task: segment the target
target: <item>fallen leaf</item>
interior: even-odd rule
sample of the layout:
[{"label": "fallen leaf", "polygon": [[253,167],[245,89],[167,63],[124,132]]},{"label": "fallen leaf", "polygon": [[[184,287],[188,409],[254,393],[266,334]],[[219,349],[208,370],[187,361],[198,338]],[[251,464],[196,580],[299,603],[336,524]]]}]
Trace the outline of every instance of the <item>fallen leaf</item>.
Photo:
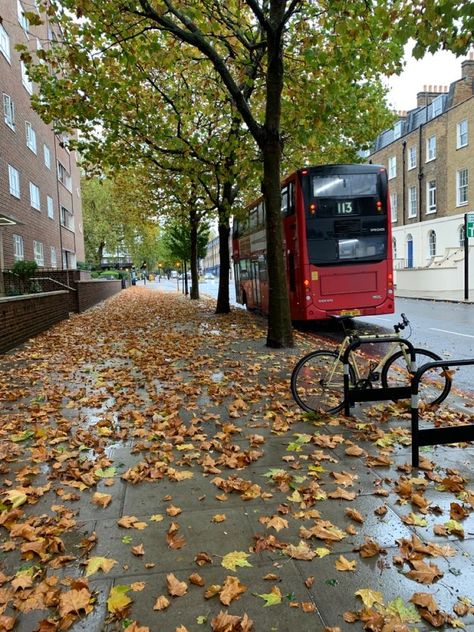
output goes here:
[{"label": "fallen leaf", "polygon": [[228,606],[233,601],[240,598],[240,595],[244,593],[247,589],[247,587],[241,583],[237,577],[227,576],[223,586],[219,593],[219,598],[222,604]]},{"label": "fallen leaf", "polygon": [[356,567],[357,561],[355,560],[350,561],[342,555],[341,554],[335,564],[336,569],[340,571],[352,571],[356,570]]},{"label": "fallen leaf", "polygon": [[251,555],[242,551],[234,551],[225,555],[222,560],[221,564],[223,567],[233,571],[235,571],[237,567],[252,567],[252,565],[248,562],[247,558]]},{"label": "fallen leaf", "polygon": [[162,610],[166,609],[170,605],[170,601],[168,600],[166,596],[162,595],[157,598],[155,603],[153,607],[154,610]]},{"label": "fallen leaf", "polygon": [[257,594],[258,597],[262,598],[265,602],[264,607],[275,605],[281,603],[282,599],[281,590],[276,586],[274,586],[269,593]]},{"label": "fallen leaf", "polygon": [[187,591],[188,587],[186,582],[178,580],[173,573],[170,573],[166,576],[168,592],[171,596],[183,596]]},{"label": "fallen leaf", "polygon": [[100,557],[92,557],[87,561],[86,570],[86,577],[101,570],[106,573],[110,571],[117,562],[116,560],[110,558]]}]

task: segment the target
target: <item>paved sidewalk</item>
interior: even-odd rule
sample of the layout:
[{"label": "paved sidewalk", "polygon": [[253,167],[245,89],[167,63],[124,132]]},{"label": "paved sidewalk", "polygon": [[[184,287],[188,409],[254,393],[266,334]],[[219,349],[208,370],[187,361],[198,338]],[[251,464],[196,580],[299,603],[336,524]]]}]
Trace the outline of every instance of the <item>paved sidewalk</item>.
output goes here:
[{"label": "paved sidewalk", "polygon": [[[228,315],[215,316],[213,300],[191,301],[180,294],[136,286],[41,335],[0,360],[0,630],[51,632],[55,630],[151,632],[300,632],[373,630],[383,632],[434,629],[432,624],[474,630],[474,446],[441,446],[423,451],[421,470],[410,470],[409,415],[404,407],[386,403],[358,408],[355,418],[308,418],[294,405],[289,390],[289,376],[296,359],[314,347],[315,340],[297,332],[294,350],[270,350],[265,347],[266,321],[237,308]],[[468,418],[454,408],[473,404],[456,393],[447,406],[423,417],[434,424],[456,424]]]}]

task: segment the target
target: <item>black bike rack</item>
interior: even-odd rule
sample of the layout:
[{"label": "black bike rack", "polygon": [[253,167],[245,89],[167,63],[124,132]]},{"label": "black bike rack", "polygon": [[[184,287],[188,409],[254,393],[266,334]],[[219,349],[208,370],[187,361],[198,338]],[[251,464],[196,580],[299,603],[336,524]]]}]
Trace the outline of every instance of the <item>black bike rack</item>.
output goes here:
[{"label": "black bike rack", "polygon": [[[405,387],[394,387],[360,388],[356,386],[351,387],[350,382],[349,357],[352,352],[363,344],[382,343],[390,343],[394,341],[394,336],[376,336],[364,337],[363,339],[356,337],[352,340],[346,349],[342,358],[344,369],[344,414],[350,416],[350,409],[356,402],[410,399],[412,392],[411,384]],[[397,338],[397,343],[406,346],[410,355],[411,371],[413,373],[417,370],[416,363],[416,355],[414,347],[408,340],[401,338]]]},{"label": "black bike rack", "polygon": [[469,359],[465,360],[452,360],[448,361],[444,360],[423,364],[417,371],[412,380],[411,389],[411,422],[412,444],[412,467],[419,467],[419,446],[455,443],[474,440],[474,423],[461,426],[439,428],[419,429],[419,384],[423,374],[428,370],[435,368],[446,368],[470,365],[474,365],[474,359]]}]

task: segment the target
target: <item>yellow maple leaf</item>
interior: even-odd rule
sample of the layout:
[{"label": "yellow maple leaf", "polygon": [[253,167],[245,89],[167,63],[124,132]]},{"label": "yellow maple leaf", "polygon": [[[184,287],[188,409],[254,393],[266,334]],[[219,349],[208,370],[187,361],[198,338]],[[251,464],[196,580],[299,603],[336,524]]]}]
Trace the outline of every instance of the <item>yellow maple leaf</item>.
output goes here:
[{"label": "yellow maple leaf", "polygon": [[335,564],[336,569],[340,571],[352,571],[356,570],[356,565],[357,563],[355,559],[351,561],[346,558],[342,555],[341,554]]},{"label": "yellow maple leaf", "polygon": [[234,551],[225,555],[221,563],[223,567],[233,571],[235,571],[237,566],[242,567],[249,567],[253,566],[246,560],[250,555],[242,551]]},{"label": "yellow maple leaf", "polygon": [[374,603],[378,603],[383,605],[383,595],[379,592],[369,588],[370,589],[361,589],[355,592],[355,595],[360,597],[363,602],[365,607],[370,608],[372,607]]},{"label": "yellow maple leaf", "polygon": [[100,570],[105,571],[103,572],[108,573],[117,562],[114,559],[96,556],[89,559],[86,566],[86,577]]},{"label": "yellow maple leaf", "polygon": [[108,597],[107,602],[108,611],[112,613],[122,612],[132,601],[126,594],[131,588],[129,585],[120,585],[112,587]]}]

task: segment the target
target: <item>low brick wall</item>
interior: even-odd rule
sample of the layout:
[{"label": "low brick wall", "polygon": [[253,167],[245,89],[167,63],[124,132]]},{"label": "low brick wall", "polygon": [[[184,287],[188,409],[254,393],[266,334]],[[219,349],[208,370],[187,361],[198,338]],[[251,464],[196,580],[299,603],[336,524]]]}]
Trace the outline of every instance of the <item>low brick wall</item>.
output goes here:
[{"label": "low brick wall", "polygon": [[95,279],[97,280],[76,281],[77,295],[77,312],[83,312],[98,303],[112,296],[121,291],[122,287],[122,283],[121,280],[109,280]]},{"label": "low brick wall", "polygon": [[0,353],[4,353],[32,337],[44,331],[53,325],[69,317],[68,296],[68,291],[57,291],[45,293],[0,298]]}]

